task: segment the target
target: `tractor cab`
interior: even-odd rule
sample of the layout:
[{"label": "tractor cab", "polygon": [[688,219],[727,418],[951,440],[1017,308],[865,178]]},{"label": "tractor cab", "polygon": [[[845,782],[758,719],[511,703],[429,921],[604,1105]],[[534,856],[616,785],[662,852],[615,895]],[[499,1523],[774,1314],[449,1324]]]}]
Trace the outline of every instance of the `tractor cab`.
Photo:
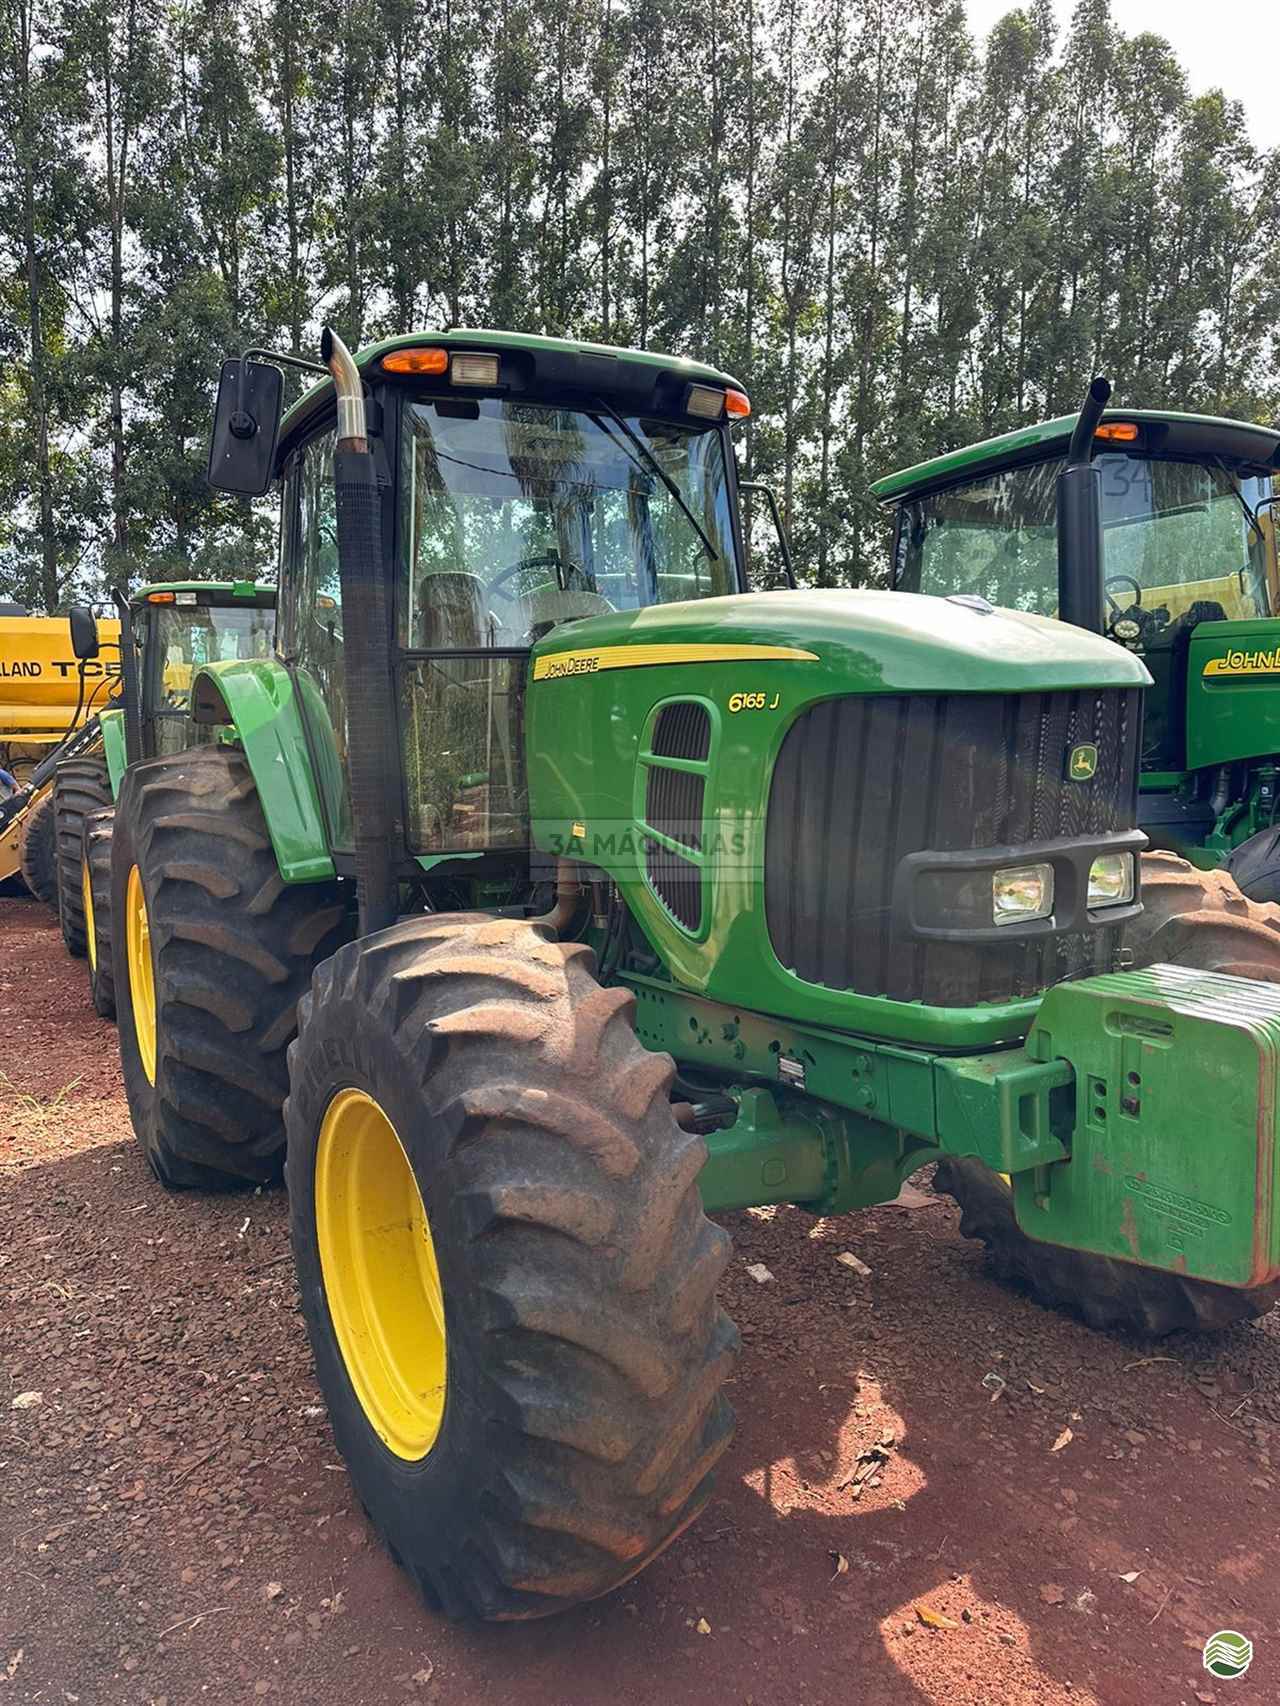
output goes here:
[{"label": "tractor cab", "polygon": [[[1258,649],[1260,636],[1280,636],[1280,577],[1273,506],[1280,460],[1280,433],[1251,423],[1160,412],[1106,410],[1094,431],[1091,458],[1101,511],[1101,556],[1098,565],[1060,553],[1057,491],[1078,417],[1068,416],[931,460],[878,482],[874,493],[894,510],[893,585],[915,593],[977,595],[995,605],[1057,617],[1082,576],[1100,580],[1099,629],[1143,658],[1155,684],[1147,696],[1143,753],[1144,825],[1156,843],[1184,852],[1210,841],[1209,864],[1258,826],[1251,811],[1235,811],[1230,826],[1218,822],[1226,808],[1248,802],[1246,778],[1221,774],[1221,760],[1241,765],[1270,755],[1280,743],[1280,722],[1269,728],[1258,751],[1235,730],[1220,739],[1228,701],[1207,694],[1192,649],[1218,640],[1214,653]],[[1196,777],[1212,758],[1217,775]]]},{"label": "tractor cab", "polygon": [[138,756],[155,757],[182,751],[190,744],[189,705],[192,679],[196,668],[219,661],[265,659],[273,654],[275,625],[275,588],[249,581],[221,583],[177,582],[145,586],[129,600],[127,610],[135,647],[133,660],[125,660],[126,701],[130,691],[130,661],[136,671],[141,743]]},{"label": "tractor cab", "polygon": [[[399,744],[404,848],[421,867],[453,858],[523,852],[531,845],[522,719],[531,648],[585,619],[737,593],[746,583],[730,427],[749,412],[748,398],[728,374],[681,359],[490,331],[404,336],[363,351],[351,366],[365,403],[368,442],[378,474],[377,574],[385,607],[390,724]],[[283,651],[308,678],[303,696],[315,743],[337,742],[327,808],[338,859],[354,845],[348,783],[349,620],[340,573],[335,455],[344,427],[333,383],[313,386],[284,418],[271,469],[281,482],[283,507],[281,628]],[[210,478],[233,483],[245,442],[215,426]],[[241,363],[224,368],[219,420],[237,398]]]}]

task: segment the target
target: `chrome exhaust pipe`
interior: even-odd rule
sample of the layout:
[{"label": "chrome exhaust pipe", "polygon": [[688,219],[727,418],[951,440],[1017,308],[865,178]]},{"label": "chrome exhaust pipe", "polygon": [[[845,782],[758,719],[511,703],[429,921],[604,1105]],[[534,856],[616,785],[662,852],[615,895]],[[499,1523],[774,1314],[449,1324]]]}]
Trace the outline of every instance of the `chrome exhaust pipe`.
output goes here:
[{"label": "chrome exhaust pipe", "polygon": [[362,453],[367,451],[367,423],[363,384],[353,356],[340,336],[327,325],[321,333],[321,356],[334,381],[337,397],[337,449]]}]

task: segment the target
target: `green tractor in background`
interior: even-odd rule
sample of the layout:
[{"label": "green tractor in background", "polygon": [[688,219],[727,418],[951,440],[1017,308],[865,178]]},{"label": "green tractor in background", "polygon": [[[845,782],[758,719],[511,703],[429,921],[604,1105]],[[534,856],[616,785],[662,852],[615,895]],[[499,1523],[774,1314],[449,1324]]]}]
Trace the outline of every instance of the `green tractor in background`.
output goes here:
[{"label": "green tractor in background", "polygon": [[[1103,410],[1111,389],[1100,379],[1084,412],[1003,435],[886,477],[872,491],[894,511],[893,586],[916,593],[978,596],[1000,606],[1063,617],[1116,640],[1142,659],[1155,680],[1146,697],[1138,819],[1153,848],[1175,853],[1202,871],[1225,870],[1254,901],[1280,901],[1280,832],[1277,792],[1280,758],[1280,571],[1274,510],[1280,466],[1280,433],[1256,424],[1166,412]],[[1065,469],[1096,469],[1102,521],[1102,554],[1060,550],[1057,484]]]},{"label": "green tractor in background", "polygon": [[[113,953],[110,928],[110,849],[115,800],[128,763],[182,751],[187,741],[203,739],[206,731],[192,725],[186,713],[194,669],[214,661],[271,656],[274,637],[275,587],[248,582],[217,583],[178,581],[145,586],[128,598],[116,592],[121,637],[118,691],[96,718],[93,731],[57,763],[53,793],[53,831],[56,854],[57,902],[64,941],[70,954],[87,958],[92,1002],[102,1018],[115,1016]],[[98,652],[97,626],[88,610],[77,610],[72,618],[75,655],[91,660]]]},{"label": "green tractor in background", "polygon": [[[730,375],[661,355],[489,331],[400,336],[352,356],[327,330],[324,377],[282,419],[281,357],[224,364],[209,462],[214,486],[251,496],[282,487],[278,655],[197,668],[188,713],[211,742],[129,765],[115,810],[111,883],[122,1065],[134,1129],[156,1175],[173,1186],[287,1180],[301,1302],[336,1440],[373,1525],[432,1601],[453,1615],[532,1618],[611,1590],[660,1552],[703,1507],[733,1424],[723,1393],[737,1338],[715,1298],[730,1239],[706,1214],[779,1202],[830,1216],[889,1200],[921,1164],[950,1158],[1001,1190],[988,1233],[1040,1294],[1104,1323],[1159,1331],[1248,1320],[1273,1306],[1280,1276],[1277,1136],[1280,938],[1244,899],[1229,917],[1258,933],[1260,982],[1218,975],[1220,911],[1200,914],[1175,966],[1141,906],[1137,812],[1145,665],[1123,646],[1046,617],[896,593],[749,591],[731,427],[750,405]],[[1096,503],[1064,502],[1066,548],[1098,553]]]}]

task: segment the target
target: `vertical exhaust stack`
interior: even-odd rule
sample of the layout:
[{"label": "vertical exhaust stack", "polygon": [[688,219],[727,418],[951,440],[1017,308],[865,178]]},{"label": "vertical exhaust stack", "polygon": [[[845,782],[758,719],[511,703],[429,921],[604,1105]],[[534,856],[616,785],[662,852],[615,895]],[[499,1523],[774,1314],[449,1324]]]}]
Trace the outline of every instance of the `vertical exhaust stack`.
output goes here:
[{"label": "vertical exhaust stack", "polygon": [[1066,466],[1057,481],[1057,507],[1059,619],[1099,634],[1104,632],[1103,611],[1104,540],[1102,522],[1101,475],[1094,462],[1096,432],[1112,390],[1109,380],[1095,376],[1072,433]]},{"label": "vertical exhaust stack", "polygon": [[119,587],[112,587],[111,596],[120,625],[120,660],[126,756],[127,763],[131,765],[143,759],[141,712],[141,686],[133,629],[133,618],[128,600]]},{"label": "vertical exhaust stack", "polygon": [[400,838],[397,825],[395,732],[397,720],[392,682],[389,595],[383,568],[381,502],[373,457],[369,451],[363,383],[351,353],[336,332],[326,326],[321,339],[321,356],[334,380],[337,396],[337,439],[334,463],[337,529],[347,688],[347,742],[361,935],[367,935],[393,924],[399,910],[395,862]]}]

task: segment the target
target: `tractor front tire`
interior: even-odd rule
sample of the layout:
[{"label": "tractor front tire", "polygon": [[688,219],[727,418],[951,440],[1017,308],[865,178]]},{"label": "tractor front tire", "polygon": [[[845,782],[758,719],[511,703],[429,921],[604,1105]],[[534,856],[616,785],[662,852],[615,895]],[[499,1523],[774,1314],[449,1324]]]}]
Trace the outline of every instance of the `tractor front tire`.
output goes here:
[{"label": "tractor front tire", "polygon": [[29,809],[24,829],[21,853],[21,873],[28,889],[36,898],[57,908],[57,874],[54,805],[52,789],[39,797]]},{"label": "tractor front tire", "polygon": [[113,946],[111,931],[111,849],[115,813],[113,807],[87,814],[82,831],[81,889],[85,918],[87,958],[91,999],[97,1015],[113,1021],[116,1016]]},{"label": "tractor front tire", "polygon": [[933,1189],[954,1199],[961,1209],[960,1233],[985,1243],[990,1267],[996,1277],[1026,1290],[1043,1304],[1077,1314],[1095,1329],[1124,1329],[1154,1339],[1178,1330],[1216,1331],[1266,1315],[1280,1297],[1280,1282],[1246,1291],[1034,1240],[1023,1233],[1015,1217],[1012,1191],[1005,1179],[974,1158],[949,1158],[937,1164]]},{"label": "tractor front tire", "polygon": [[1262,981],[1280,981],[1280,906],[1248,898],[1228,870],[1202,871],[1174,853],[1158,852],[1142,856],[1142,914],[1125,927],[1124,942],[1135,967],[1166,963]]},{"label": "tractor front tire", "polygon": [[82,871],[83,825],[89,813],[112,806],[110,781],[105,759],[99,756],[67,760],[58,766],[53,789],[57,877],[57,901],[63,938],[67,951],[77,958],[87,954],[87,931]]},{"label": "tractor front tire", "polygon": [[[935,1173],[934,1188],[954,1198],[962,1209],[961,1233],[984,1241],[996,1275],[1024,1286],[1044,1304],[1072,1310],[1096,1328],[1123,1328],[1154,1337],[1180,1329],[1217,1330],[1267,1314],[1280,1298],[1280,1282],[1246,1291],[1032,1240],[1021,1230],[1015,1218],[1012,1192],[1003,1178],[972,1157],[941,1161]],[[1249,900],[1224,871],[1203,872],[1173,853],[1156,852],[1142,857],[1142,915],[1125,928],[1125,944],[1136,967],[1167,963],[1258,980],[1280,982],[1280,907]]]},{"label": "tractor front tire", "polygon": [[315,967],[342,940],[345,911],[335,882],[288,886],[281,878],[251,771],[242,752],[224,747],[207,747],[134,765],[125,774],[114,820],[110,903],[115,991],[124,1082],[135,1133],[154,1172],[166,1186],[219,1188],[272,1181],[281,1175],[284,1147],[283,1105],[288,1087],[287,1049],[296,1032],[297,1006]]},{"label": "tractor front tire", "polygon": [[1221,865],[1221,870],[1232,878],[1246,898],[1257,903],[1280,903],[1280,828],[1270,828],[1256,833],[1233,849]]},{"label": "tractor front tire", "polygon": [[450,1615],[508,1620],[540,1617],[608,1592],[639,1571],[693,1520],[710,1495],[712,1469],[732,1436],[732,1414],[720,1390],[733,1362],[738,1335],[715,1299],[730,1240],[703,1215],[696,1180],[706,1155],[703,1139],[678,1127],[670,1107],[671,1060],[644,1050],[633,1032],[634,996],[596,983],[591,949],[558,941],[546,925],[471,914],[413,918],[341,949],[317,971],[290,1055],[288,1174],[292,1235],[304,1314],[335,1437],[373,1525],[431,1602]]}]

